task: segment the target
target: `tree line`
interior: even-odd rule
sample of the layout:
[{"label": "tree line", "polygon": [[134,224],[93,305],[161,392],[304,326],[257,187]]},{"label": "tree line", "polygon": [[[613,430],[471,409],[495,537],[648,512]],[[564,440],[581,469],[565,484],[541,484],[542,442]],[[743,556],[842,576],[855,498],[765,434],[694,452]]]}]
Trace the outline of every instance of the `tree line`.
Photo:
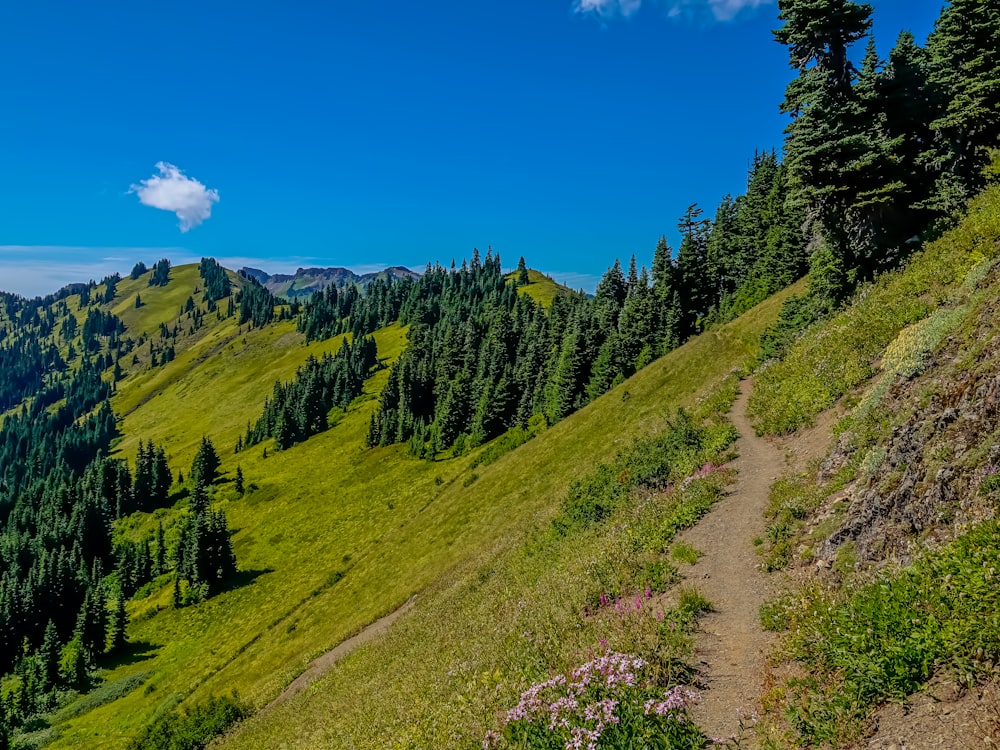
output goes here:
[{"label": "tree line", "polygon": [[238,452],[273,437],[280,451],[328,428],[328,414],[334,406],[345,410],[352,400],[362,393],[364,381],[378,364],[376,343],[372,337],[363,337],[352,343],[346,339],[335,355],[324,354],[320,359],[310,356],[302,367],[297,369],[294,379],[287,383],[275,382],[271,397],[265,400],[262,414],[252,426],[248,424],[247,431],[235,447]]},{"label": "tree line", "polygon": [[[173,476],[164,449],[147,440],[139,443],[132,472],[126,461],[109,457],[111,442],[117,435],[116,419],[109,402],[114,381],[105,376],[126,344],[122,322],[109,313],[90,307],[79,331],[62,295],[50,295],[47,307],[11,294],[0,299],[3,336],[0,354],[0,400],[5,410],[0,437],[0,674],[5,686],[0,708],[0,746],[8,730],[36,713],[51,709],[60,690],[89,688],[93,667],[126,644],[127,600],[140,588],[160,575],[173,574],[178,606],[194,603],[215,592],[236,569],[225,516],[208,508],[207,489],[218,471],[218,457],[206,437],[191,468],[194,487],[190,508],[165,534],[162,526],[149,539],[115,541],[112,531],[115,521],[137,511],[150,511],[172,504]],[[100,341],[103,352],[91,355],[86,344],[72,368],[59,356],[54,339],[58,334],[70,348],[78,332],[86,340]]]}]

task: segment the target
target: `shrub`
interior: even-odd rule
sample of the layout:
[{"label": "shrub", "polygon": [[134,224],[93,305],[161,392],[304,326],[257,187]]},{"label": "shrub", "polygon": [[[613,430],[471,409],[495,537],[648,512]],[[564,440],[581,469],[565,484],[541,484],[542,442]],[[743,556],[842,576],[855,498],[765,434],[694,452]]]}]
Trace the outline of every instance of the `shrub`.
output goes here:
[{"label": "shrub", "polygon": [[794,726],[805,742],[840,745],[851,739],[872,707],[883,701],[901,699],[921,688],[937,669],[948,669],[967,685],[989,671],[1000,655],[1000,588],[995,583],[1000,564],[1000,523],[988,520],[937,552],[917,560],[912,566],[837,596],[817,588],[805,591],[794,603],[789,599],[769,604],[761,613],[765,627],[790,629],[792,654],[807,666],[814,679],[798,685],[791,709]]},{"label": "shrub", "polygon": [[[554,522],[557,529],[564,533],[573,527],[585,526],[603,521],[633,489],[644,487],[650,489],[664,489],[673,481],[686,477],[688,482],[705,477],[720,469],[711,461],[736,440],[736,431],[730,424],[698,425],[685,410],[679,409],[663,431],[651,436],[638,439],[617,454],[613,462],[600,465],[588,475],[572,483],[562,505],[561,513]],[[678,519],[677,527],[690,525],[690,521]],[[695,510],[695,521],[705,510]]]},{"label": "shrub", "polygon": [[58,712],[56,719],[61,722],[84,714],[94,709],[114,701],[130,693],[144,683],[153,673],[149,671],[142,671],[112,682],[106,682],[78,700],[70,704]]},{"label": "shrub", "polygon": [[233,724],[249,715],[249,707],[234,694],[232,697],[214,697],[205,702],[197,704],[184,713],[171,713],[161,717],[148,727],[128,745],[128,750],[202,750],[215,737],[223,732]]}]

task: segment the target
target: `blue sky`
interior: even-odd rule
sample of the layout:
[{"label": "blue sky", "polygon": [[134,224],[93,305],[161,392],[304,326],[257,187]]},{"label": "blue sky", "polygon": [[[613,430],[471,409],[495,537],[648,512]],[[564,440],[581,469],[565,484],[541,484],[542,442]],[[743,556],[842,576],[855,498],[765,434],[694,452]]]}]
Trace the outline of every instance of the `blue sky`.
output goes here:
[{"label": "blue sky", "polygon": [[[776,110],[790,76],[785,50],[771,39],[778,9],[772,0],[459,0],[335,2],[180,0],[174,2],[14,0],[0,9],[0,165],[0,289],[33,295],[166,256],[179,263],[210,255],[231,266],[255,265],[275,273],[309,265],[340,265],[362,270],[398,263],[420,268],[430,259],[448,263],[491,245],[511,267],[519,256],[571,286],[590,288],[616,257],[648,263],[660,234],[676,245],[676,219],[695,201],[710,215],[724,193],[741,193],[753,150],[780,146],[786,119]],[[875,36],[884,55],[902,28],[924,40],[942,4],[933,0],[875,0]]]}]

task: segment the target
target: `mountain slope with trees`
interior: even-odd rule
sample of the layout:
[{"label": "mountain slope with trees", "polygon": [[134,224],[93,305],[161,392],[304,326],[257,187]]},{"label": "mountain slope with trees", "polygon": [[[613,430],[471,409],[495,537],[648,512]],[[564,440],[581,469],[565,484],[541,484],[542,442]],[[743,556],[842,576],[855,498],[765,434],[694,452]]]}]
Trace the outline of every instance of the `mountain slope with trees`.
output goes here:
[{"label": "mountain slope with trees", "polygon": [[[889,343],[913,324],[927,353],[936,350],[952,317],[934,317],[943,298],[988,287],[925,289],[911,279],[927,266],[893,275],[919,246],[956,223],[968,200],[994,180],[1000,99],[1000,14],[995,3],[957,0],[946,5],[925,48],[904,32],[884,60],[869,35],[873,8],[847,0],[779,0],[780,42],[795,72],[781,108],[791,116],[783,155],[757,153],[743,195],[723,198],[711,220],[694,204],[678,218],[682,242],[675,253],[661,238],[647,268],[614,260],[592,296],[544,291],[522,258],[510,275],[492,251],[448,268],[430,262],[422,275],[327,287],[303,300],[281,301],[252,274],[234,274],[210,259],[175,268],[168,259],[30,301],[7,293],[0,298],[0,531],[3,679],[0,691],[0,743],[123,746],[160,715],[245,685],[250,705],[263,705],[313,656],[425,588],[461,613],[485,607],[477,594],[494,564],[528,570],[524,579],[565,586],[557,571],[596,572],[595,601],[563,600],[554,632],[531,620],[537,649],[506,649],[515,661],[487,664],[455,683],[427,661],[417,672],[433,676],[424,696],[397,696],[372,723],[342,727],[377,745],[396,730],[418,744],[479,742],[498,699],[569,663],[568,649],[585,647],[564,628],[592,626],[610,590],[617,605],[647,577],[668,594],[667,537],[707,507],[687,491],[721,492],[717,469],[731,437],[720,417],[733,385],[725,376],[773,357],[756,398],[764,430],[790,431],[867,379]],[[993,257],[996,196],[988,191],[949,242],[946,264],[962,253]],[[614,646],[644,652],[671,690],[683,665],[683,643],[625,628]],[[569,565],[577,541],[581,550],[633,544],[617,570]],[[802,329],[855,332],[857,345],[830,365],[840,334],[828,336],[810,372]],[[258,744],[300,717],[291,703],[287,714],[251,725]],[[799,510],[775,529],[768,554],[780,562]],[[865,298],[880,299],[897,280],[905,294],[866,319]],[[863,421],[867,466],[876,464],[880,425]],[[620,539],[602,520],[641,523],[643,539]],[[650,496],[695,505],[664,517],[648,505]],[[660,413],[663,404],[696,406],[699,417]],[[419,712],[438,717],[436,726],[406,725]],[[817,742],[840,729],[806,723]],[[463,592],[448,587],[449,577],[461,569]],[[550,564],[541,571],[525,561],[537,554]],[[864,541],[848,524],[840,541]],[[223,714],[246,713],[235,704],[217,704]],[[321,734],[340,724],[332,719],[314,725]],[[81,698],[100,676],[106,669],[104,686]],[[478,642],[465,631],[455,648]],[[805,273],[808,283],[780,292]],[[857,294],[858,304],[835,316]]]}]

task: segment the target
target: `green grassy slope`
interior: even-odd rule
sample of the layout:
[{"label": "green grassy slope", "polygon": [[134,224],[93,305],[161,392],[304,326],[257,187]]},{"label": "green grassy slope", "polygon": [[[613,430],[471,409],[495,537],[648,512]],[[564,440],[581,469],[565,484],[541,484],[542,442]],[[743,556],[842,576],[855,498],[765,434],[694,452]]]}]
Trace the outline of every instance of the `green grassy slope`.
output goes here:
[{"label": "green grassy slope", "polygon": [[691,406],[754,356],[757,335],[776,315],[780,300],[775,298],[738,321],[693,341],[645,369],[618,388],[485,469],[472,487],[448,492],[397,537],[400,544],[381,549],[387,570],[414,569],[410,549],[458,544],[440,530],[456,512],[466,516],[466,561],[424,594],[413,615],[396,624],[387,640],[360,651],[313,690],[250,721],[223,745],[227,747],[408,746],[477,746],[497,707],[521,688],[525,668],[500,621],[518,622],[526,610],[556,606],[542,636],[553,653],[570,648],[579,625],[575,620],[589,558],[615,560],[616,550],[599,551],[608,541],[595,534],[554,549],[521,548],[519,540],[553,514],[569,483],[615,453],[631,437],[661,426],[665,412],[679,405]]},{"label": "green grassy slope", "polygon": [[[601,399],[491,465],[467,470],[475,455],[433,463],[412,459],[401,446],[364,450],[364,434],[388,371],[379,372],[333,429],[279,454],[269,442],[235,456],[231,450],[248,420],[255,419],[276,378],[288,379],[308,355],[336,349],[339,339],[306,346],[291,322],[240,332],[233,321],[206,316],[206,327],[185,340],[173,362],[151,370],[141,361],[119,385],[113,407],[123,418],[119,455],[132,459],[139,439],[165,445],[173,469],[186,472],[202,435],[210,436],[221,453],[223,478],[215,497],[235,530],[234,545],[242,574],[237,586],[201,604],[180,610],[171,608],[169,583],[130,607],[132,654],[105,675],[110,682],[141,672],[150,673],[142,687],[115,701],[57,724],[60,737],[52,747],[119,747],[156,715],[188,700],[237,689],[258,707],[273,697],[313,658],[418,592],[441,583],[458,564],[475,559],[494,541],[520,537],[537,517],[550,515],[571,480],[614,452],[617,442],[652,428],[671,404],[689,404],[751,358],[759,332],[775,318],[781,300],[776,297],[735,322],[700,337],[654,364]],[[124,279],[114,308],[135,331],[155,332],[161,322],[170,323],[199,280],[195,267],[174,268],[170,285],[160,289]],[[376,334],[380,357],[392,360],[403,348],[406,331],[394,326]],[[174,511],[132,518],[121,533],[137,533],[171,517]],[[252,491],[239,500],[227,482],[239,464]],[[141,293],[145,307],[134,309],[134,294]]]},{"label": "green grassy slope", "polygon": [[750,409],[760,433],[775,434],[789,432],[809,423],[816,414],[832,405],[841,396],[870,379],[876,372],[885,349],[905,327],[922,320],[956,294],[961,294],[963,284],[974,283],[998,252],[997,229],[1000,224],[1000,198],[996,188],[987,191],[971,203],[969,214],[959,226],[915,256],[904,269],[883,275],[876,282],[860,292],[855,302],[838,315],[813,327],[783,359],[762,373],[750,403]]},{"label": "green grassy slope", "polygon": [[[544,307],[549,307],[556,296],[573,292],[569,288],[555,282],[552,278],[532,269],[528,269],[529,283],[518,288],[519,293],[530,297]],[[509,280],[514,281],[518,275],[516,271],[505,276]]]}]

